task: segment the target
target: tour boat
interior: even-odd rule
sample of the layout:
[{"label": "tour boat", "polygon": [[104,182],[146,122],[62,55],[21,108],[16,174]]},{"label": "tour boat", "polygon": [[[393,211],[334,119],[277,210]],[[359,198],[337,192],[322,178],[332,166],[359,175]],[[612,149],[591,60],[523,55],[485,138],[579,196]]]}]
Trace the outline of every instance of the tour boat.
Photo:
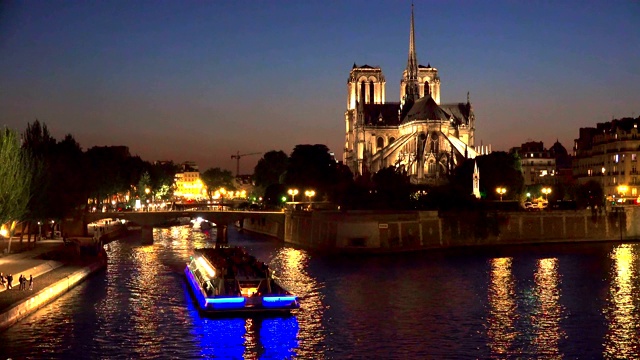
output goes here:
[{"label": "tour boat", "polygon": [[291,310],[299,308],[299,299],[276,282],[273,273],[266,264],[249,255],[243,248],[237,247],[196,248],[185,270],[187,281],[193,293],[200,311],[209,314],[221,314],[282,313],[290,313]]}]

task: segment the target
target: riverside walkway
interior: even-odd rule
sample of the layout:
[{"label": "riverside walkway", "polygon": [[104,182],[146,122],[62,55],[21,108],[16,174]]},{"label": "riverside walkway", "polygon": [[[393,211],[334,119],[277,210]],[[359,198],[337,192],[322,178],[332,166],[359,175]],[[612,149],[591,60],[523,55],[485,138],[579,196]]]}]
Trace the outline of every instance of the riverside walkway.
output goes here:
[{"label": "riverside walkway", "polygon": [[[104,267],[106,260],[103,255],[80,255],[78,249],[73,246],[65,246],[61,238],[56,240],[44,240],[37,242],[34,248],[7,255],[3,254],[0,258],[0,270],[5,276],[9,273],[13,275],[13,289],[6,289],[0,285],[0,331],[7,328],[67,291],[92,273]],[[18,278],[21,274],[27,277],[33,275],[33,289],[29,290],[27,285],[27,290],[20,290]]]}]

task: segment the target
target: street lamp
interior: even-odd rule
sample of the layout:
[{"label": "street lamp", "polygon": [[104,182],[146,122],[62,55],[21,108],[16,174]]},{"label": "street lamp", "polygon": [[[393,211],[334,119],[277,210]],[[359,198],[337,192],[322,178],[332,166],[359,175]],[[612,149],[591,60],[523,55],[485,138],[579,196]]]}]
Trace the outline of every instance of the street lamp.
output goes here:
[{"label": "street lamp", "polygon": [[506,193],[507,189],[503,187],[498,187],[496,190],[496,191],[500,196],[500,201],[502,201],[502,198],[505,193]]},{"label": "street lamp", "polygon": [[552,191],[552,189],[548,187],[544,187],[546,188],[542,188],[542,190],[541,190],[544,195],[545,193],[545,201],[549,202],[548,201],[548,196]]},{"label": "street lamp", "polygon": [[300,192],[296,189],[289,189],[288,192],[289,195],[291,195],[292,199],[291,201],[294,202],[295,196]]},{"label": "street lamp", "polygon": [[305,193],[305,197],[306,195],[309,201],[310,202],[311,202],[311,198],[315,196],[315,191],[313,190],[306,190]]}]

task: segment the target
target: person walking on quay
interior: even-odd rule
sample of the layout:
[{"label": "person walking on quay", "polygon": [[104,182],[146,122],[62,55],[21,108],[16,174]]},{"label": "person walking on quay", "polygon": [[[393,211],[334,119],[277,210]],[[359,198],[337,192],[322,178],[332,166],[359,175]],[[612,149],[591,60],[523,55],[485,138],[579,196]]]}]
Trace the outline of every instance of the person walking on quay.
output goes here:
[{"label": "person walking on quay", "polygon": [[12,282],[13,278],[12,274],[8,274],[7,277],[7,289],[12,289]]},{"label": "person walking on quay", "polygon": [[7,289],[7,286],[5,280],[4,274],[1,271],[0,273],[0,285],[1,285],[5,288],[3,289]]},{"label": "person walking on quay", "polygon": [[22,291],[24,287],[24,278],[22,274],[21,274],[19,278],[19,290]]},{"label": "person walking on quay", "polygon": [[30,273],[29,282],[29,290],[33,290],[33,278],[31,274]]}]

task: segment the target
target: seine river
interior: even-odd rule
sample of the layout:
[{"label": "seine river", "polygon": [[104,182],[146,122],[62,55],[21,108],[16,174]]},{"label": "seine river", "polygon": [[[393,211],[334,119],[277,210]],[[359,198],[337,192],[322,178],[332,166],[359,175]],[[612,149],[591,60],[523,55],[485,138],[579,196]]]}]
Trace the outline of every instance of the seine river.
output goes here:
[{"label": "seine river", "polygon": [[144,245],[135,239],[113,243],[108,246],[109,264],[106,271],[89,279],[59,299],[0,335],[0,357],[18,359],[131,359],[146,358],[175,359],[211,358],[228,359],[464,359],[625,358],[640,358],[640,246],[635,244],[599,244],[534,246],[367,257],[328,256],[290,247],[269,239],[229,231],[230,244],[243,246],[276,270],[285,286],[301,297],[301,307],[292,317],[241,319],[208,319],[200,316],[186,287],[182,272],[191,250],[196,247],[212,246],[215,235],[194,231],[184,226],[155,231],[154,245]]}]

